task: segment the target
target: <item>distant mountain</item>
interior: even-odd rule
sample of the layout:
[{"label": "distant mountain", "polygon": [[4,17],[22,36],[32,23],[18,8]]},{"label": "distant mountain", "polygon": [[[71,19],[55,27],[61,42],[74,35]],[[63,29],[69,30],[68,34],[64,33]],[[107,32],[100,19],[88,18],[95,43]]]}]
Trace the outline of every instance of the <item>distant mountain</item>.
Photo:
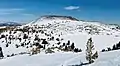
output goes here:
[{"label": "distant mountain", "polygon": [[21,26],[21,24],[14,22],[2,22],[1,24],[0,22],[0,26]]},{"label": "distant mountain", "polygon": [[44,15],[46,16],[42,16],[41,19],[55,19],[53,20],[58,19],[70,20],[79,21],[79,20],[71,16],[65,16],[53,15]]},{"label": "distant mountain", "polygon": [[97,21],[93,21],[79,20],[71,16],[60,16],[52,15],[48,15],[46,16],[42,16],[39,18],[33,21],[28,24],[27,25],[35,27],[34,25],[42,26],[46,27],[47,30],[45,31],[50,30],[56,33],[57,34],[61,34],[62,32],[62,34],[77,33],[87,34],[98,35],[116,35],[120,34],[120,31],[118,26],[114,25],[104,24]]},{"label": "distant mountain", "polygon": [[71,16],[65,16],[53,15],[46,15],[42,16],[37,19],[32,21],[31,24],[42,22],[44,23],[47,22],[60,21],[79,21],[79,20]]}]

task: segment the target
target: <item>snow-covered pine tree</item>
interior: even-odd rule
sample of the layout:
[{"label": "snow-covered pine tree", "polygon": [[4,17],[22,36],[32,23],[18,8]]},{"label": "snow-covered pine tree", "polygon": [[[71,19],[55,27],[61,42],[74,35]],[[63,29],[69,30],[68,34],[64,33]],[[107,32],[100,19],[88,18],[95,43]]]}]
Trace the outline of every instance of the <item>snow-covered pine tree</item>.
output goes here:
[{"label": "snow-covered pine tree", "polygon": [[91,37],[90,39],[88,39],[86,47],[87,47],[86,52],[86,59],[87,61],[88,59],[89,63],[93,63],[96,58],[98,58],[98,54],[96,50],[96,53],[93,53],[94,49],[95,50],[92,39]]}]

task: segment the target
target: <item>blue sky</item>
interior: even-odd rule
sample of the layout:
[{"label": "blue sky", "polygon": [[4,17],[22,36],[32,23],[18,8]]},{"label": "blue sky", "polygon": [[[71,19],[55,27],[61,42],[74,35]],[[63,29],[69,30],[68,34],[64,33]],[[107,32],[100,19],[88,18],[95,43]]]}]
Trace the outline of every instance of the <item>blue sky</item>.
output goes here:
[{"label": "blue sky", "polygon": [[59,15],[67,15],[75,17],[82,20],[88,20],[101,21],[105,23],[115,23],[120,24],[120,0],[0,0],[0,21],[11,21],[24,22],[28,22],[37,18],[43,15],[52,15],[50,14]]}]

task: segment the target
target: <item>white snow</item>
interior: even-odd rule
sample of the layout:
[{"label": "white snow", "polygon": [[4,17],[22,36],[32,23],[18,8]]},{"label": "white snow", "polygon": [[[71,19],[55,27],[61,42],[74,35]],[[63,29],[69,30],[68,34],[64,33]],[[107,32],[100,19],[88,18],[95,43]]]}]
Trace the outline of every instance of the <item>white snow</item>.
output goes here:
[{"label": "white snow", "polygon": [[0,65],[3,66],[57,66],[62,65],[60,64],[65,62],[63,61],[66,61],[70,59],[70,58],[74,58],[74,57],[79,55],[80,54],[70,53],[62,53],[48,54],[41,53],[41,54],[30,56],[26,55],[18,56],[13,57],[0,60]]},{"label": "white snow", "polygon": [[[99,55],[98,59],[94,62],[95,63],[85,65],[86,66],[119,66],[120,64],[120,55],[119,57],[120,53],[120,50],[117,50],[117,51],[103,52],[104,53],[100,52]],[[85,55],[80,55],[78,56],[77,56],[68,61],[67,61],[62,64],[63,66],[76,65],[80,65],[81,63],[85,63],[89,62],[85,60]],[[83,66],[84,66],[84,65],[83,65]]]},{"label": "white snow", "polygon": [[[69,39],[70,41],[70,43],[74,43],[76,47],[82,49],[82,52],[78,53],[68,52],[59,52],[58,53],[56,49],[55,51],[57,52],[51,54],[45,54],[43,50],[40,54],[39,54],[31,56],[27,55],[29,54],[23,55],[18,55],[11,57],[7,57],[5,56],[10,55],[13,53],[18,54],[21,52],[29,52],[29,49],[26,49],[26,45],[25,47],[16,48],[15,45],[16,44],[20,45],[20,44],[24,42],[25,40],[23,40],[20,42],[17,40],[12,40],[12,42],[10,46],[6,48],[6,43],[1,41],[5,40],[4,38],[0,39],[0,45],[3,49],[3,51],[5,58],[1,60],[0,61],[0,65],[3,66],[63,66],[61,65],[66,66],[71,65],[80,64],[80,62],[86,63],[87,62],[85,59],[85,52],[87,40],[91,37],[92,37],[96,50],[98,50],[99,52],[99,57],[93,64],[87,65],[90,66],[119,66],[120,64],[120,50],[108,52],[101,53],[100,51],[108,47],[112,47],[115,44],[119,42],[120,38],[120,30],[116,29],[111,29],[116,27],[95,22],[87,22],[77,21],[66,19],[55,19],[57,18],[50,20],[52,19],[48,19],[40,18],[42,19],[38,19],[26,25],[24,25],[17,28],[23,28],[26,26],[28,26],[36,30],[38,30],[40,29],[44,31],[49,34],[53,31],[53,34],[50,34],[56,38],[59,37],[65,39],[61,42],[64,43],[66,43]],[[35,42],[34,39],[36,34],[41,38],[47,39],[49,37],[43,34],[31,33],[30,33],[28,37],[33,37],[31,38],[30,38],[31,44]],[[11,35],[12,35],[17,38],[22,38],[24,34],[25,33],[20,32],[18,30],[16,34],[13,34],[14,31],[13,30]],[[55,41],[49,41],[50,45],[47,47],[51,47],[52,45],[57,43],[58,41],[53,40]],[[1,35],[4,34],[10,36],[9,31],[1,33]],[[41,28],[37,29],[36,29],[34,25]],[[27,43],[30,40],[26,40],[26,42]],[[28,33],[26,32],[25,32],[26,35]],[[60,45],[56,45],[54,46],[58,46]],[[31,31],[32,29],[28,30]]]}]

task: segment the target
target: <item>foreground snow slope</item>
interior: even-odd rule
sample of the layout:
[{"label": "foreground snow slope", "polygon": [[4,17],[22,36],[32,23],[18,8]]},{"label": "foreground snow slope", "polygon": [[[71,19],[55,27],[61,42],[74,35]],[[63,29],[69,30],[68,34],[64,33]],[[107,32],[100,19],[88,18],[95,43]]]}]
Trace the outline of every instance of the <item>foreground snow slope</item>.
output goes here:
[{"label": "foreground snow slope", "polygon": [[[120,55],[119,57],[120,53],[120,50],[117,50],[117,51],[103,52],[104,53],[100,52],[99,55],[99,57],[95,62],[91,64],[83,65],[84,66],[119,66],[120,64]],[[62,64],[64,66],[76,65],[80,65],[81,61],[82,63],[86,63],[89,62],[85,60],[85,54],[81,54],[83,55],[80,55],[72,59],[67,61]]]},{"label": "foreground snow slope", "polygon": [[59,66],[62,62],[63,64],[65,60],[66,61],[79,55],[80,55],[80,53],[76,54],[77,53],[62,53],[48,54],[43,54],[45,53],[31,56],[27,55],[17,56],[5,59],[0,60],[0,65],[3,66]]},{"label": "foreground snow slope", "polygon": [[[82,61],[82,63],[86,63],[89,62],[85,60],[85,53],[63,53],[47,54],[42,53],[40,54],[31,56],[25,55],[17,56],[13,57],[0,60],[0,65],[3,66],[66,66],[75,65],[79,65]],[[116,50],[118,51],[105,52],[101,53],[100,51],[99,56],[99,57],[93,64],[85,65],[83,66],[119,66],[120,64],[120,55],[119,57],[120,53],[120,50]]]},{"label": "foreground snow slope", "polygon": [[120,66],[120,50],[116,50],[118,51],[114,51],[102,53],[98,56],[100,57],[95,61],[96,62],[91,65],[92,66]]}]

